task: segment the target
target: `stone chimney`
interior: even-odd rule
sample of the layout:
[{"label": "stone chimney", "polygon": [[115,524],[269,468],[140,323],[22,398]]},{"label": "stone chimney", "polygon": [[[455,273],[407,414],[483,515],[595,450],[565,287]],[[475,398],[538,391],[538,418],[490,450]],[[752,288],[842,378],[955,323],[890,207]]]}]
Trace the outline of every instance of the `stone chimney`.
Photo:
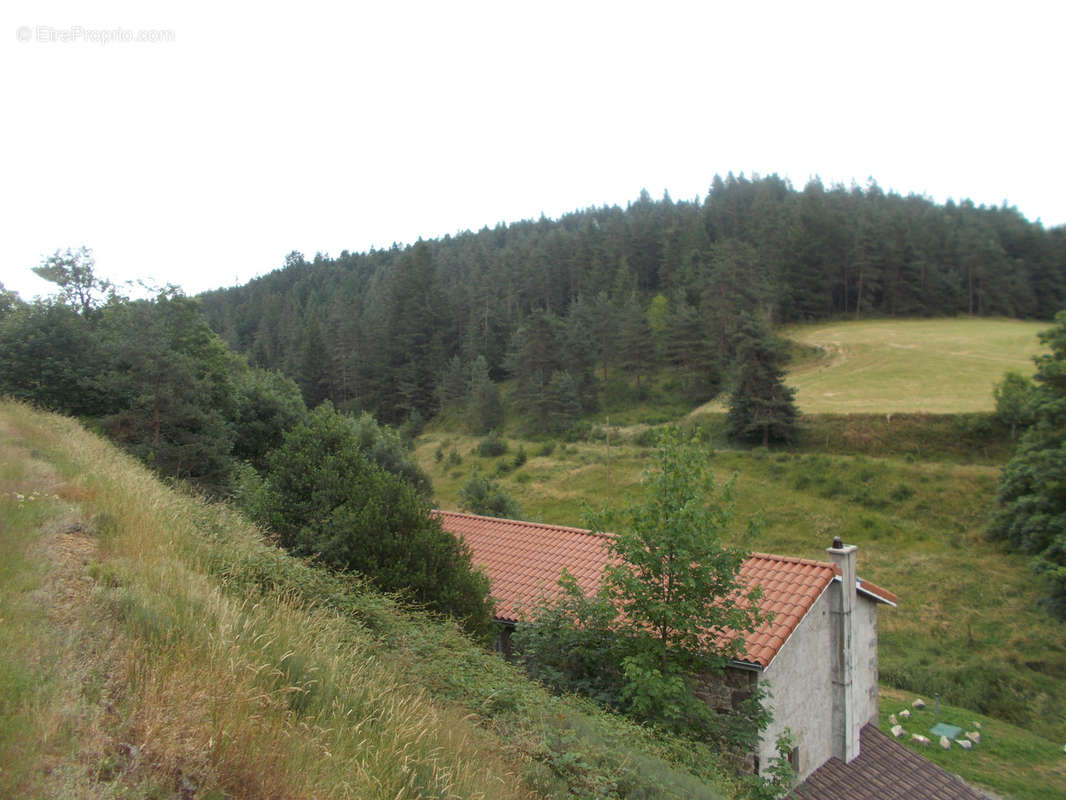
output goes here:
[{"label": "stone chimney", "polygon": [[856,545],[845,545],[838,536],[827,550],[831,561],[840,571],[839,592],[834,592],[831,601],[831,624],[834,649],[833,658],[833,707],[832,728],[834,743],[833,754],[846,763],[858,756],[860,751],[860,731],[863,721],[859,719],[855,693],[855,676],[857,665],[856,647],[857,643],[856,626],[858,621],[855,612],[857,597]]}]

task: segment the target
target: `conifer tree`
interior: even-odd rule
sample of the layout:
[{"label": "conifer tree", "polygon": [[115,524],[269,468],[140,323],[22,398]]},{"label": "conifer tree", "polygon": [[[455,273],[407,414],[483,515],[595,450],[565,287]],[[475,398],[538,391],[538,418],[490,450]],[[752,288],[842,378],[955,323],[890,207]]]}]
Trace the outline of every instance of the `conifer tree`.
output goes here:
[{"label": "conifer tree", "polygon": [[566,371],[556,371],[552,376],[545,390],[544,408],[541,415],[546,428],[555,433],[562,433],[570,429],[580,416],[581,408],[577,385],[570,373]]},{"label": "conifer tree", "polygon": [[729,406],[728,419],[731,435],[738,439],[759,442],[765,447],[772,441],[791,440],[795,433],[798,413],[794,403],[794,390],[784,384],[784,354],[781,347],[764,324],[750,317],[743,322],[737,333],[737,346],[732,367],[731,385],[732,389]]},{"label": "conifer tree", "polygon": [[484,356],[479,355],[470,368],[466,396],[466,419],[471,432],[478,436],[498,427],[503,421],[503,407],[498,386],[491,380],[487,362]]},{"label": "conifer tree", "polygon": [[298,382],[302,391],[305,402],[309,408],[313,408],[329,397],[330,369],[330,360],[326,345],[326,341],[317,314],[312,314],[305,331],[300,363]]},{"label": "conifer tree", "polygon": [[647,318],[635,293],[632,293],[618,308],[617,361],[622,370],[636,377],[638,386],[642,375],[648,371],[654,362],[655,348]]},{"label": "conifer tree", "polygon": [[459,356],[455,355],[447,363],[442,371],[438,386],[438,394],[441,407],[446,410],[460,407],[465,401],[467,397],[468,381],[468,374]]},{"label": "conifer tree", "polygon": [[566,320],[563,347],[563,363],[575,382],[582,409],[587,411],[595,409],[598,403],[598,387],[594,372],[597,356],[597,347],[593,331],[592,310],[590,304],[579,297],[572,305]]}]

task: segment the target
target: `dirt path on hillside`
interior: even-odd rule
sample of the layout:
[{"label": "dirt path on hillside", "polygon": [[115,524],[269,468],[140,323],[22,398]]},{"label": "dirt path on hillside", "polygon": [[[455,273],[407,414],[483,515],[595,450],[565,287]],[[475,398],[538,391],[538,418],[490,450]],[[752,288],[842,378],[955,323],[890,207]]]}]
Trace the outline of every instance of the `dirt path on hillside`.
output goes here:
[{"label": "dirt path on hillside", "polygon": [[48,616],[60,623],[70,623],[79,616],[88,600],[94,582],[87,572],[89,564],[95,559],[97,543],[90,530],[81,522],[67,524],[63,530],[48,537],[42,542],[54,567],[49,580],[52,600]]},{"label": "dirt path on hillside", "polygon": [[42,560],[52,565],[41,588],[36,591],[37,598],[49,618],[61,624],[72,623],[86,602],[93,582],[87,573],[88,566],[95,557],[97,543],[92,533],[90,521],[84,518],[77,502],[84,494],[83,490],[64,480],[52,465],[36,457],[17,441],[18,433],[5,423],[0,422],[0,435],[4,440],[4,456],[18,461],[24,465],[25,473],[19,479],[6,481],[0,489],[19,498],[18,502],[27,504],[40,503],[54,504],[59,507],[42,524],[39,538],[31,550]]}]

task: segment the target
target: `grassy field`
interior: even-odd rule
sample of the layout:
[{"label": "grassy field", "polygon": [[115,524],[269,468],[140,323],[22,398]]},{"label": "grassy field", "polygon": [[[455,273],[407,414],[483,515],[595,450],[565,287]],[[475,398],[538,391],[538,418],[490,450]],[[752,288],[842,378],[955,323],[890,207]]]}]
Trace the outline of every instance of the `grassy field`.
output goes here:
[{"label": "grassy field", "polygon": [[504,660],[467,640],[449,623],[399,607],[396,601],[368,590],[359,580],[329,573],[286,556],[232,510],[165,488],[141,465],[73,422],[0,400],[0,750],[0,798],[103,798],[223,800],[227,798],[440,798],[625,797],[726,798],[746,796],[746,788],[723,772],[709,749],[663,737],[595,709],[583,700],[551,697]]},{"label": "grassy field", "polygon": [[1036,333],[1049,327],[1049,323],[963,317],[945,319],[857,321],[789,327],[782,334],[803,345],[820,349],[822,356],[800,360],[789,372],[788,383],[795,388],[798,407],[805,413],[904,412],[951,413],[993,410],[992,388],[1009,369],[1029,376],[1034,370],[1032,359],[1039,349]]},{"label": "grassy field", "polygon": [[[920,711],[911,706],[916,695],[896,690],[883,689],[880,696],[879,721],[882,730],[889,734],[892,726],[889,717],[904,709],[911,711],[911,718],[901,721],[908,735],[899,738],[902,743],[952,773],[962,775],[971,783],[1018,800],[1050,800],[1054,798],[1066,798],[1066,755],[1059,745],[1005,722],[942,702],[937,713],[935,701],[930,697],[923,698],[928,705]],[[956,725],[966,732],[977,731],[982,739],[968,751],[953,743],[949,751],[942,748],[929,729],[939,722]],[[921,733],[932,740],[931,745],[920,745],[910,740],[910,733]]]},{"label": "grassy field", "polygon": [[[724,451],[712,455],[712,470],[722,478],[738,472],[740,515],[760,514],[765,524],[759,539],[746,543],[751,549],[821,559],[835,534],[859,546],[860,573],[902,596],[900,608],[881,613],[881,680],[888,685],[930,695],[939,691],[947,701],[977,709],[1052,739],[1066,741],[1066,625],[1051,619],[1039,607],[1040,589],[1023,557],[1006,554],[983,537],[986,515],[994,495],[998,470],[991,466],[833,455]],[[635,491],[653,451],[630,444],[613,444],[609,454],[605,443],[550,444],[512,441],[507,455],[488,460],[474,454],[475,438],[433,432],[421,439],[415,455],[431,475],[441,508],[459,507],[458,492],[474,468],[494,476],[521,505],[524,518],[559,524],[582,525],[585,504],[616,503]],[[528,458],[519,468],[513,466],[520,447]]]},{"label": "grassy field", "polygon": [[[1010,369],[1027,376],[1035,372],[1032,357],[1040,351],[1037,333],[1050,327],[1047,322],[961,317],[957,318],[856,321],[795,325],[782,329],[781,335],[797,344],[786,382],[796,389],[796,404],[804,414],[905,413],[951,414],[994,410],[993,387]],[[724,397],[696,409],[693,413],[725,411]]]}]

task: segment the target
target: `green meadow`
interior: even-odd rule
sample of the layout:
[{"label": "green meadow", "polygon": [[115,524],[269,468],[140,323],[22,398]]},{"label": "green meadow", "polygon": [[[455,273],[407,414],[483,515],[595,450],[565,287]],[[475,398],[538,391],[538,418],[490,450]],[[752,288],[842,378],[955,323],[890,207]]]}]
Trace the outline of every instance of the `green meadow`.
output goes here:
[{"label": "green meadow", "polygon": [[[913,705],[916,699],[915,694],[882,688],[879,706],[879,720],[882,731],[891,732],[890,716],[906,709],[912,713],[909,719],[898,719],[907,734],[899,738],[903,744],[952,773],[965,776],[967,780],[1002,796],[1023,800],[1043,800],[1066,797],[1066,755],[1060,745],[1009,723],[943,702],[937,706],[934,698],[924,697],[925,708],[918,710]],[[949,749],[942,748],[930,729],[940,722],[958,726],[965,732],[978,732],[981,740],[966,750],[953,741]],[[912,733],[923,734],[932,741],[929,745],[918,744],[909,738]]]},{"label": "green meadow", "polygon": [[803,413],[874,413],[919,412],[942,414],[993,410],[992,388],[1009,369],[1028,375],[1033,372],[1032,356],[1040,352],[1036,333],[1048,327],[1048,323],[967,317],[923,320],[876,320],[793,326],[784,330],[783,335],[817,354],[801,360],[789,371],[788,383],[796,389],[796,402]]},{"label": "green meadow", "polygon": [[[1008,370],[1031,376],[1034,370],[1032,358],[1040,352],[1037,333],[1050,327],[1049,323],[1000,318],[955,318],[847,321],[787,326],[780,333],[794,344],[794,357],[786,382],[796,390],[796,404],[803,414],[884,414],[907,413],[950,414],[991,411],[994,407],[992,389]],[[725,411],[723,400],[716,400],[696,409],[694,413]]]}]

